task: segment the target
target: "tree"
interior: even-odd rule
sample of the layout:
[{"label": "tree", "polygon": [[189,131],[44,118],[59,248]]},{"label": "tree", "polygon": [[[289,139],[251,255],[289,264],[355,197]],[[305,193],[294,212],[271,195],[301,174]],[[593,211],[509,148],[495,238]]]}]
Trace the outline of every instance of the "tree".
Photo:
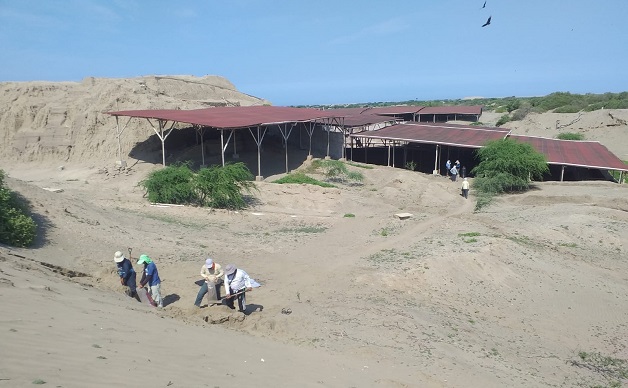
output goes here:
[{"label": "tree", "polygon": [[472,171],[476,178],[473,185],[476,190],[489,194],[524,191],[529,189],[530,181],[534,179],[542,179],[544,174],[550,171],[544,155],[536,151],[531,145],[511,139],[503,139],[489,142],[484,147],[477,150],[476,154],[480,162]]}]

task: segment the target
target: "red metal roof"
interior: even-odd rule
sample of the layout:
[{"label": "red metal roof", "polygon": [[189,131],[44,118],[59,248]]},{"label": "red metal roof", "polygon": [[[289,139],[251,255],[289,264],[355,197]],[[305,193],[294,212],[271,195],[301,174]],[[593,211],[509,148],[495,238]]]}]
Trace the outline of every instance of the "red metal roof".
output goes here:
[{"label": "red metal roof", "polygon": [[487,141],[502,139],[508,135],[509,131],[499,128],[492,128],[475,126],[457,125],[450,124],[446,125],[418,123],[409,123],[405,124],[398,124],[374,131],[362,132],[350,136],[378,139],[397,140],[418,143],[435,144],[457,146],[469,148],[479,148],[485,145]]},{"label": "red metal roof", "polygon": [[483,106],[479,105],[475,106],[443,106],[429,107],[425,107],[418,112],[418,114],[451,114],[474,115],[481,115],[482,113]]},{"label": "red metal roof", "polygon": [[538,137],[515,135],[509,136],[516,140],[530,144],[547,158],[549,164],[564,165],[583,167],[628,171],[628,165],[624,164],[621,160],[600,143],[593,141],[583,141],[563,140]]},{"label": "red metal roof", "polygon": [[370,114],[387,115],[410,114],[416,113],[425,107],[422,106],[387,106],[383,107],[373,107],[366,110],[361,113],[363,114],[367,113]]},{"label": "red metal roof", "polygon": [[360,114],[358,115],[346,116],[341,120],[345,127],[357,127],[376,124],[390,122],[396,122],[400,120],[389,116],[384,116],[373,114]]},{"label": "red metal roof", "polygon": [[111,112],[106,113],[115,116],[120,116],[157,119],[194,124],[218,128],[241,128],[272,124],[307,121],[329,117],[325,112],[317,109],[267,106],[248,106],[246,107],[220,107],[192,110],[174,110],[170,109],[154,110],[135,110]]},{"label": "red metal roof", "polygon": [[372,108],[368,107],[355,107],[353,108],[345,108],[329,109],[321,110],[327,114],[332,115],[335,117],[352,116],[362,114],[363,112],[367,112]]}]

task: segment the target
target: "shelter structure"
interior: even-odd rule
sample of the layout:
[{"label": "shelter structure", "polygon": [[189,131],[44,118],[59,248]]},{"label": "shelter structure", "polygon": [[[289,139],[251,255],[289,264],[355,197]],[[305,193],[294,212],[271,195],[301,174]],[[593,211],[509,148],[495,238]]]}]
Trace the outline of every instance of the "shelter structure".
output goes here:
[{"label": "shelter structure", "polygon": [[[368,149],[380,145],[387,148],[387,164],[395,166],[395,151],[400,145],[404,148],[403,163],[405,167],[408,149],[419,150],[427,166],[426,148],[433,156],[433,173],[438,174],[445,146],[448,158],[451,150],[463,155],[468,159],[472,158],[472,150],[482,147],[488,141],[510,137],[530,144],[547,158],[550,166],[561,166],[560,178],[562,182],[566,167],[621,171],[622,176],[628,169],[625,164],[598,142],[572,141],[511,135],[508,129],[470,125],[440,123],[436,121],[468,119],[478,121],[482,111],[482,106],[456,106],[440,107],[400,106],[365,108],[320,109],[264,106],[250,106],[246,107],[220,107],[190,110],[169,109],[151,110],[134,110],[106,112],[116,118],[118,140],[132,118],[142,118],[147,120],[162,143],[162,162],[165,167],[165,141],[178,122],[192,125],[199,132],[202,143],[204,130],[216,130],[220,132],[221,159],[225,165],[225,151],[233,139],[234,157],[238,157],[234,132],[239,131],[249,131],[257,147],[258,180],[264,179],[261,175],[261,149],[264,138],[269,128],[278,128],[285,148],[286,172],[288,172],[288,140],[294,128],[306,131],[308,142],[308,159],[312,156],[313,134],[318,127],[326,137],[326,157],[330,158],[331,133],[341,134],[342,152],[336,157],[345,158],[349,140],[352,161],[356,149],[363,150],[366,163]],[[119,120],[122,116],[129,118],[121,129]],[[205,161],[204,149],[201,144],[203,165]],[[299,145],[303,148],[302,139],[302,135],[299,139]],[[118,155],[122,151],[118,146]]]},{"label": "shelter structure", "polygon": [[554,165],[560,167],[560,181],[564,181],[565,171],[566,167],[582,168],[604,170],[615,170],[620,172],[620,177],[619,182],[623,181],[622,177],[628,170],[628,165],[624,164],[620,159],[599,142],[592,141],[563,140],[540,137],[516,135],[510,135],[510,138],[529,144],[539,152],[545,156],[550,166]]},{"label": "shelter structure", "polygon": [[[509,138],[529,144],[545,156],[551,168],[557,165],[560,169],[559,180],[564,181],[566,167],[581,168],[600,170],[615,170],[620,172],[620,183],[623,176],[628,170],[628,166],[599,142],[591,141],[580,141],[564,140],[517,135],[512,135],[509,130],[496,127],[486,127],[471,125],[423,123],[404,123],[374,131],[354,134],[350,135],[355,138],[361,138],[365,147],[381,145],[388,148],[388,165],[395,166],[395,150],[398,146],[407,146],[413,144],[422,144],[433,145],[435,154],[433,174],[438,174],[438,168],[441,164],[441,147],[449,146],[458,148],[471,149],[482,148],[488,141]],[[406,156],[404,147],[404,166]]]},{"label": "shelter structure", "polygon": [[414,121],[423,122],[446,122],[452,120],[473,121],[477,122],[482,114],[483,108],[482,106],[438,106],[436,107],[425,107],[419,110],[415,115]]},{"label": "shelter structure", "polygon": [[[292,130],[298,123],[319,122],[338,125],[338,118],[328,115],[323,111],[316,109],[264,106],[250,106],[248,107],[221,107],[191,110],[162,109],[158,110],[138,110],[106,112],[116,118],[117,134],[121,134],[129,123],[131,118],[142,118],[147,120],[162,143],[162,162],[165,167],[165,141],[172,131],[176,123],[184,123],[192,125],[201,133],[208,128],[220,131],[222,164],[225,164],[225,151],[236,130],[248,130],[257,145],[258,157],[258,172],[257,179],[262,179],[261,172],[261,146],[265,135],[269,127],[277,126],[286,144]],[[129,117],[128,121],[124,124],[124,128],[120,129],[119,117]],[[288,152],[286,146],[286,171],[288,167]],[[233,153],[237,155],[235,148]]]},{"label": "shelter structure", "polygon": [[[449,146],[476,149],[481,147],[488,141],[506,138],[510,131],[506,129],[466,125],[422,123],[404,123],[390,126],[376,131],[353,134],[352,137],[362,138],[367,148],[376,142],[388,147],[388,165],[395,166],[395,151],[398,146],[403,146],[414,143],[432,145],[435,153],[433,174],[438,174],[441,163],[441,147]],[[406,164],[405,152],[403,165]]]}]

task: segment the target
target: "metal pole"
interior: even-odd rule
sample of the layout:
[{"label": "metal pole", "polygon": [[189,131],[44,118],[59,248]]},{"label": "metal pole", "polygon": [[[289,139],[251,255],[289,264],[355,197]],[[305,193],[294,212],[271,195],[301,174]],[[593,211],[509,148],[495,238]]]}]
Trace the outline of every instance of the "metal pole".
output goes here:
[{"label": "metal pole", "polygon": [[224,168],[225,164],[224,147],[224,130],[222,129],[220,129],[221,137],[221,153],[222,165]]},{"label": "metal pole", "polygon": [[330,159],[330,126],[328,123],[327,128],[327,135],[328,133],[327,140],[327,153],[326,158],[329,159]]},{"label": "metal pole", "polygon": [[[288,139],[289,135],[287,127],[289,125],[286,123],[284,128],[285,134],[283,132],[282,135],[284,137],[285,147],[285,163],[286,173],[290,172],[289,171],[288,160]],[[286,135],[287,133],[287,137]]]},{"label": "metal pole", "polygon": [[437,173],[439,172],[438,165],[439,153],[439,149],[440,147],[437,143],[435,151],[435,157],[434,172]]},{"label": "metal pole", "polygon": [[564,164],[561,169],[561,174],[560,181],[563,182],[565,168]]},{"label": "metal pole", "polygon": [[340,120],[342,120],[341,129],[342,127],[343,139],[343,145],[342,156],[343,160],[346,160],[346,138],[347,134],[346,133],[346,129],[344,123],[344,117]]},{"label": "metal pole", "polygon": [[163,133],[163,121],[161,120],[158,121],[159,125],[160,133],[160,137],[162,144],[162,162],[164,168],[166,166],[165,159],[165,139]]},{"label": "metal pole", "polygon": [[260,138],[260,127],[258,124],[257,129],[257,136],[258,142],[257,140],[258,146],[258,176],[261,177],[261,141],[259,140]]},{"label": "metal pole", "polygon": [[199,127],[199,130],[201,138],[201,142],[202,160],[202,165],[205,166],[205,162],[204,147],[204,138],[203,140],[204,135],[205,127]]}]

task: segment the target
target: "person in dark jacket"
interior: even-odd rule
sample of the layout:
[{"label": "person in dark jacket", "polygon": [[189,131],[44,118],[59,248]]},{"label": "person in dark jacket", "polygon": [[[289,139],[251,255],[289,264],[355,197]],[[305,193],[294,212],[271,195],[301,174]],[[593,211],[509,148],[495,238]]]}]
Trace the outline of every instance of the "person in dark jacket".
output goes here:
[{"label": "person in dark jacket", "polygon": [[120,281],[122,285],[128,287],[127,295],[131,297],[136,297],[137,293],[136,288],[136,273],[134,269],[130,260],[125,257],[122,252],[118,251],[114,253],[114,261],[116,262],[118,275],[120,276]]}]

